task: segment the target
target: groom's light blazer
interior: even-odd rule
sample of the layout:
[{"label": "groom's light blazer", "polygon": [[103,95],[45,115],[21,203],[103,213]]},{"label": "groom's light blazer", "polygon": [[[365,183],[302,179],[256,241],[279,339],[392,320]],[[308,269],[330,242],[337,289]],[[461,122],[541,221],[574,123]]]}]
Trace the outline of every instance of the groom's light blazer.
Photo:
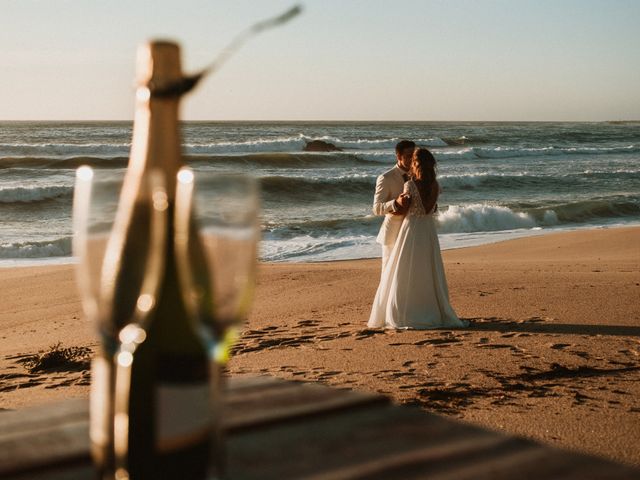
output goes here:
[{"label": "groom's light blazer", "polygon": [[380,245],[390,245],[394,243],[398,234],[404,217],[391,214],[395,211],[394,204],[395,199],[403,192],[405,172],[397,166],[394,167],[381,175],[377,177],[373,206],[373,213],[379,216],[384,215],[385,217],[376,240]]}]

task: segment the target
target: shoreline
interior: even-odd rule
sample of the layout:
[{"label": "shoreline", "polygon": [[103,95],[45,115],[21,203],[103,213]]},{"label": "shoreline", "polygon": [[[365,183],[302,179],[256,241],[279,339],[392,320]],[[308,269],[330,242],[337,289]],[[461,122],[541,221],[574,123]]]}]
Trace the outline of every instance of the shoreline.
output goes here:
[{"label": "shoreline", "polygon": [[[640,443],[640,315],[637,304],[640,293],[640,226],[559,232],[443,251],[452,304],[460,317],[471,320],[472,327],[457,330],[401,331],[369,330],[366,324],[380,273],[379,258],[299,263],[260,263],[255,306],[229,365],[230,375],[266,375],[383,393],[399,403],[418,405],[426,410],[485,427],[640,466],[640,450],[628,447]],[[0,411],[88,395],[88,373],[81,369],[43,373],[28,373],[18,361],[60,341],[63,347],[97,347],[93,328],[83,318],[76,292],[74,267],[65,265],[0,268],[0,298],[4,307],[0,313]]]},{"label": "shoreline", "polygon": [[[633,228],[640,227],[640,221],[633,221],[626,223],[616,223],[609,225],[590,225],[566,227],[552,227],[545,229],[538,227],[531,229],[522,229],[502,231],[470,232],[472,233],[484,235],[486,239],[458,246],[441,246],[441,252],[497,244],[525,238],[545,236],[577,231],[583,231]],[[59,257],[23,258],[12,258],[0,259],[0,270],[10,268],[45,267],[63,265],[73,265],[77,263],[73,256],[61,256]],[[260,260],[259,264],[307,264],[364,260],[371,260],[381,257],[377,256],[371,256],[352,258],[324,259],[314,260],[283,260],[279,261],[267,260]],[[448,234],[439,234],[439,238],[443,235],[465,235],[469,233],[452,233]],[[505,236],[500,238],[490,239],[492,235]]]}]

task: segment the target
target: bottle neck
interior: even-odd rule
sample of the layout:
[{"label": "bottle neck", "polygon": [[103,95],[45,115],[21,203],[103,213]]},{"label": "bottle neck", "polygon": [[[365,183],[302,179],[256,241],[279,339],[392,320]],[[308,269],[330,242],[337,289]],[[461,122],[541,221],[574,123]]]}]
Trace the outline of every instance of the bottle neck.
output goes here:
[{"label": "bottle neck", "polygon": [[164,174],[168,198],[173,201],[175,195],[176,174],[182,165],[181,143],[178,118],[179,98],[164,99],[144,98],[145,89],[141,89],[142,97],[137,99],[133,129],[133,136],[128,172],[131,176],[140,177],[155,168]]}]

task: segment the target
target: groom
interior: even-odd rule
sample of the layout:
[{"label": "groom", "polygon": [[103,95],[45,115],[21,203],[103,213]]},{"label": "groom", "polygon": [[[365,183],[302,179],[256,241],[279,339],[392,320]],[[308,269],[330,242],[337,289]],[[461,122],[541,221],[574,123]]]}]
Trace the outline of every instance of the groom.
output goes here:
[{"label": "groom", "polygon": [[396,160],[396,165],[391,169],[381,175],[377,178],[373,204],[373,214],[385,217],[376,240],[382,247],[382,270],[384,271],[385,266],[394,245],[401,226],[403,217],[408,209],[408,203],[401,198],[405,182],[408,178],[408,174],[415,145],[413,141],[403,140],[395,146]]}]

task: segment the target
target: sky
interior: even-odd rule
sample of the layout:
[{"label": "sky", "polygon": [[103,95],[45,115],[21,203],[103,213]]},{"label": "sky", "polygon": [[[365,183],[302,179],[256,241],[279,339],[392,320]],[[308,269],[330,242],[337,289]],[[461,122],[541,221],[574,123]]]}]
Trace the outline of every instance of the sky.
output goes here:
[{"label": "sky", "polygon": [[183,101],[182,117],[187,120],[526,121],[640,120],[640,0],[379,0],[155,0],[0,0],[3,21],[0,30],[0,120],[129,120],[133,118],[135,53],[138,44],[150,38],[171,38],[181,43],[184,70],[192,73],[211,61],[227,42],[249,25],[301,3],[305,12],[290,24],[257,37]]}]

